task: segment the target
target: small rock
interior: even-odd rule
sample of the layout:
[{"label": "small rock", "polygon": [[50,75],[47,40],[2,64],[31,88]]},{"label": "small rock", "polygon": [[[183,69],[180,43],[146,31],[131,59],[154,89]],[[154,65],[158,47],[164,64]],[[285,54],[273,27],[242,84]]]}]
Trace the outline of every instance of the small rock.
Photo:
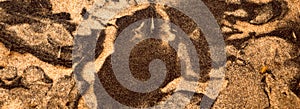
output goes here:
[{"label": "small rock", "polygon": [[245,0],[250,3],[261,4],[266,4],[272,1],[273,0]]},{"label": "small rock", "polygon": [[28,85],[39,84],[40,82],[49,83],[53,81],[45,74],[45,73],[43,69],[37,66],[31,66],[27,67],[24,71],[23,77],[22,80],[21,80],[24,85]]},{"label": "small rock", "polygon": [[234,32],[233,31],[231,28],[225,26],[221,28],[221,31],[224,33]]},{"label": "small rock", "polygon": [[268,22],[274,15],[272,7],[272,5],[267,5],[261,8],[256,9],[258,10],[254,10],[259,14],[254,19],[250,21],[250,23],[255,24],[262,24]]},{"label": "small rock", "polygon": [[236,60],[236,63],[239,65],[245,65],[245,62],[241,60],[237,59],[239,60]]},{"label": "small rock", "polygon": [[0,70],[0,79],[3,80],[11,80],[17,77],[17,68],[13,67],[5,67],[4,69]]},{"label": "small rock", "polygon": [[248,17],[248,13],[243,9],[240,9],[236,10],[232,12],[224,12],[224,14],[228,16],[231,15],[236,17],[240,17],[245,18],[243,17]]},{"label": "small rock", "polygon": [[224,1],[228,4],[241,4],[241,0],[226,0]]}]

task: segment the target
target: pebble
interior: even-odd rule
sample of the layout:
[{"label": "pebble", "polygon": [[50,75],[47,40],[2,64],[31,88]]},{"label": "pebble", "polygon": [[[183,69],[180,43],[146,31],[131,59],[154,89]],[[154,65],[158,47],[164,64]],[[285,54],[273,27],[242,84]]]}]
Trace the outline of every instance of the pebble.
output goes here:
[{"label": "pebble", "polygon": [[3,80],[11,80],[17,77],[17,68],[9,66],[10,67],[6,67],[1,70],[0,71],[0,79]]},{"label": "pebble", "polygon": [[254,19],[250,21],[250,23],[255,24],[262,24],[268,22],[274,15],[272,7],[272,5],[267,5],[261,8],[257,8],[259,9],[255,10],[258,14]]},{"label": "pebble", "polygon": [[36,84],[38,82],[42,82],[45,77],[45,73],[42,68],[41,68],[37,66],[31,66],[27,67],[24,71],[24,72],[22,76],[23,77],[21,81],[24,85],[29,85]]}]

